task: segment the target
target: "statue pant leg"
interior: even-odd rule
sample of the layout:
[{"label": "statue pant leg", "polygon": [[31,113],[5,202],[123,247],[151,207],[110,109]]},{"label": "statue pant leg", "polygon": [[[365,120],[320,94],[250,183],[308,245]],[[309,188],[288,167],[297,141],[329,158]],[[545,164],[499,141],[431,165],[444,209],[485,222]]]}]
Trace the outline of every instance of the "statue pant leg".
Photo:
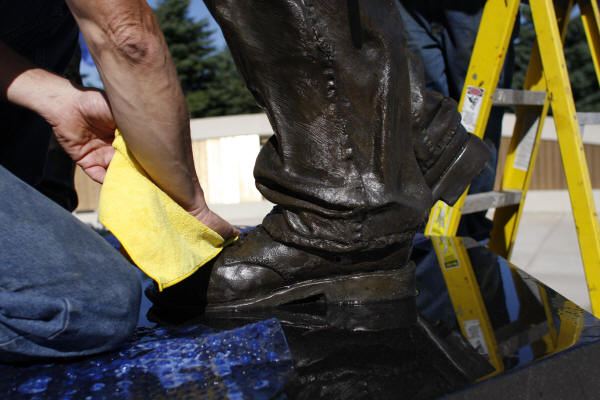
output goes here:
[{"label": "statue pant leg", "polygon": [[264,220],[262,226],[225,252],[214,266],[212,299],[220,301],[251,297],[280,286],[334,275],[396,269],[405,265],[409,256],[414,234],[423,226],[433,201],[448,192],[452,201],[456,189],[439,184],[450,171],[461,179],[458,186],[464,187],[481,166],[479,162],[467,162],[461,159],[466,147],[472,152],[477,145],[460,126],[455,103],[438,96],[425,94],[418,67],[409,57],[397,4],[394,0],[331,0],[327,1],[257,0],[205,0],[221,27],[237,65],[248,87],[267,114],[275,134],[261,150],[254,171],[258,188],[265,197],[278,205]]},{"label": "statue pant leg", "polygon": [[404,34],[394,0],[363,1],[353,10],[349,1],[231,1],[214,1],[212,10],[220,24],[247,85],[266,111],[276,134],[262,149],[255,167],[257,186],[266,198],[280,205],[280,211],[267,217],[264,222],[265,228],[276,238],[296,245],[338,252],[369,250],[403,241],[422,224],[433,200],[414,156],[410,123],[410,87]]}]

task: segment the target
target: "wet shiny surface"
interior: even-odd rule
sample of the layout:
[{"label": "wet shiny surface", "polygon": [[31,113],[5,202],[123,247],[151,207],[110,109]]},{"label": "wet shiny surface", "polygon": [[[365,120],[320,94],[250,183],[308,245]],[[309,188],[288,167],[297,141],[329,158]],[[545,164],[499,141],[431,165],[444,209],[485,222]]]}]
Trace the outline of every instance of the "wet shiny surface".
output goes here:
[{"label": "wet shiny surface", "polygon": [[182,328],[140,328],[129,344],[122,347],[119,351],[68,363],[45,364],[22,367],[0,367],[0,391],[2,399],[142,399],[183,398],[242,399],[269,399],[275,397],[292,375],[293,367],[291,356],[279,323],[272,319],[225,331],[219,331],[200,325]]},{"label": "wet shiny surface", "polygon": [[281,320],[295,363],[295,377],[288,383],[286,392],[290,398],[306,399],[315,398],[397,398],[400,392],[403,398],[428,399],[468,388],[473,384],[522,368],[566,350],[600,341],[600,321],[571,302],[475,242],[458,238],[435,238],[431,241],[421,236],[416,238],[412,258],[416,265],[418,295],[414,300],[364,306],[329,306],[321,304],[287,306],[277,310],[210,317],[206,322],[212,325],[231,326],[237,321],[249,321],[273,315]]},{"label": "wet shiny surface", "polygon": [[[150,309],[137,338],[120,352],[72,363],[1,368],[0,394],[6,398],[113,398],[117,392],[122,398],[202,398],[209,395],[213,398],[370,399],[406,398],[429,399],[469,388],[476,383],[521,369],[570,349],[600,342],[600,321],[558,294],[477,244],[467,240],[417,237],[412,257],[416,267],[418,295],[407,301],[366,305],[328,305],[318,299],[306,304],[294,304],[268,310],[207,315],[199,317],[171,310],[160,312]],[[201,338],[207,333],[216,333],[220,340],[208,342]],[[224,351],[228,344],[240,351]],[[279,325],[271,317],[276,317],[283,328],[284,340]],[[119,380],[115,371],[125,374]],[[209,361],[203,367],[198,360]],[[151,305],[145,300],[146,310]]]}]

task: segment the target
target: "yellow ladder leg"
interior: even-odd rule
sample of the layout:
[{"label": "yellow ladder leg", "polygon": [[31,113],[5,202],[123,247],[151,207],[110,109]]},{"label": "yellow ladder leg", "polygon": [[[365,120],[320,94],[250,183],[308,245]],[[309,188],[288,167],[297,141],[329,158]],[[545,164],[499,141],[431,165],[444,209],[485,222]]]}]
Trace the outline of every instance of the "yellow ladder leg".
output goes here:
[{"label": "yellow ladder leg", "polygon": [[[493,101],[493,97],[502,69],[519,8],[520,0],[488,0],[485,5],[478,33],[474,47],[459,106],[467,130],[482,138],[486,127]],[[424,234],[431,236],[455,236],[458,228],[467,191],[466,190],[452,208],[439,200],[433,207]],[[478,104],[474,107],[464,107],[466,95],[470,89],[482,93],[480,97],[474,96]]]},{"label": "yellow ladder leg", "polygon": [[600,316],[600,252],[600,229],[593,199],[590,179],[588,171],[578,122],[560,36],[552,0],[530,0],[530,4],[545,75],[559,142],[577,232],[593,311],[596,316]]},{"label": "yellow ladder leg", "polygon": [[[535,106],[520,106],[516,108],[516,121],[508,151],[502,178],[501,190],[519,190],[523,192],[520,204],[496,209],[489,247],[493,251],[504,258],[510,259],[525,201],[526,196],[531,180],[540,142],[540,136],[550,104],[549,97],[547,96],[543,107]],[[523,90],[547,92],[546,80],[543,73],[538,44],[534,43],[531,53],[530,60]],[[561,44],[564,40],[573,3],[571,0],[567,5],[556,10],[557,19],[561,32]]]},{"label": "yellow ladder leg", "polygon": [[[540,111],[540,107],[530,106],[521,106],[516,109],[516,121],[509,147],[502,179],[501,190],[522,190],[523,192],[520,204],[495,209],[493,226],[488,247],[497,254],[505,258],[510,259],[523,209],[526,193],[530,183],[539,147],[541,131],[549,108],[548,98]],[[536,45],[531,53],[536,53],[530,64],[524,90],[546,91],[545,80],[531,82],[531,77],[543,76]]]},{"label": "yellow ladder leg", "polygon": [[584,311],[578,306],[566,299],[558,311],[559,320],[561,324],[557,327],[554,321],[554,317],[550,308],[550,304],[546,288],[538,284],[539,293],[544,306],[549,329],[549,333],[543,339],[548,348],[548,355],[552,355],[571,347],[579,341],[585,324],[585,318]]},{"label": "yellow ladder leg", "polygon": [[557,341],[558,335],[557,331],[557,327],[554,321],[554,318],[550,304],[550,302],[546,288],[540,283],[536,283],[536,286],[539,292],[542,303],[544,307],[546,318],[548,323],[549,333],[542,338],[547,348],[549,353],[554,353],[556,348]]},{"label": "yellow ladder leg", "polygon": [[505,367],[501,356],[498,351],[498,346],[495,334],[468,254],[463,239],[455,237],[431,237],[440,268],[446,282],[449,296],[456,315],[457,321],[464,336],[479,352],[482,356],[486,357],[495,370],[494,372],[477,380],[482,380],[503,372]]},{"label": "yellow ladder leg", "polygon": [[598,7],[597,0],[579,0],[578,3],[581,13],[581,17],[588,41],[598,81],[600,82],[600,15]]}]

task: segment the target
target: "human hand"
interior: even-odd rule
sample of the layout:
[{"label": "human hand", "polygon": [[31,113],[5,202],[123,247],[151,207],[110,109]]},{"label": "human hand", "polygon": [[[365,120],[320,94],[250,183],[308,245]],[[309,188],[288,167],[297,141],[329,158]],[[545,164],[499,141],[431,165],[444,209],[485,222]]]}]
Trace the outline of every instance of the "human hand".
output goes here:
[{"label": "human hand", "polygon": [[0,98],[4,97],[10,102],[32,110],[42,116],[52,127],[59,143],[93,180],[102,183],[109,163],[114,153],[112,143],[116,126],[107,100],[102,91],[94,89],[88,89],[78,86],[59,76],[35,66],[0,41]]},{"label": "human hand", "polygon": [[[103,92],[93,89],[75,88],[76,91],[69,96],[58,96],[57,99],[62,98],[52,115],[47,118],[52,127],[59,143],[77,164],[95,181],[102,183],[109,164],[114,154],[112,144],[116,127],[109,104]],[[190,214],[216,232],[226,240],[241,233],[233,226],[209,209],[205,202],[202,190],[198,187],[197,205],[186,208]]]},{"label": "human hand", "polygon": [[112,144],[116,127],[109,104],[104,93],[96,89],[80,88],[76,88],[70,96],[58,96],[56,99],[58,103],[52,116],[47,117],[59,143],[69,155],[83,170],[90,178],[99,183],[103,182],[109,164],[114,154]]},{"label": "human hand", "polygon": [[[122,95],[114,94],[122,111],[120,123],[133,141],[140,155],[139,161],[145,161],[146,169],[157,185],[193,216],[227,239],[240,233],[235,228],[208,208],[195,173],[189,137],[189,122],[182,93],[177,84],[153,85],[129,86],[128,82],[138,83],[122,65],[118,68],[105,65],[104,70],[111,70],[110,78],[122,73],[124,78],[111,86],[115,91],[122,90]],[[35,66],[0,41],[0,97],[38,113],[51,125],[59,143],[93,180],[102,184],[108,166],[114,154],[113,143],[116,126],[111,107],[104,93],[98,90],[79,87],[63,78]],[[131,93],[138,93],[140,88],[175,88],[176,95],[143,93],[132,97]],[[147,107],[154,102],[145,102],[146,98],[162,99],[155,108]],[[171,63],[171,81],[177,82],[175,71]],[[93,2],[82,2],[88,6],[97,4]],[[142,65],[163,65],[147,62]],[[146,116],[142,120],[135,115]],[[101,1],[97,5],[106,5]],[[153,15],[149,8],[148,15]]]}]

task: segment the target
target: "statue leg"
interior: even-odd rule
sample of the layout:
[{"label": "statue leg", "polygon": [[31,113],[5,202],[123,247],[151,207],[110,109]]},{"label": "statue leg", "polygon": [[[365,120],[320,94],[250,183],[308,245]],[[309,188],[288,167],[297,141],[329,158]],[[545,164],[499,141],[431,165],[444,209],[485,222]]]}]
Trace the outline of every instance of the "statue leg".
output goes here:
[{"label": "statue leg", "polygon": [[434,200],[454,201],[488,158],[486,146],[461,128],[455,102],[424,91],[419,67],[408,54],[401,20],[395,0],[302,0],[204,0],[222,29],[239,70],[248,87],[267,114],[275,134],[260,151],[254,171],[257,187],[265,197],[277,205],[260,225],[223,252],[214,265],[208,289],[208,302],[212,308],[275,305],[323,293],[330,301],[377,301],[414,295],[414,274],[408,262],[414,234],[422,228]]}]

